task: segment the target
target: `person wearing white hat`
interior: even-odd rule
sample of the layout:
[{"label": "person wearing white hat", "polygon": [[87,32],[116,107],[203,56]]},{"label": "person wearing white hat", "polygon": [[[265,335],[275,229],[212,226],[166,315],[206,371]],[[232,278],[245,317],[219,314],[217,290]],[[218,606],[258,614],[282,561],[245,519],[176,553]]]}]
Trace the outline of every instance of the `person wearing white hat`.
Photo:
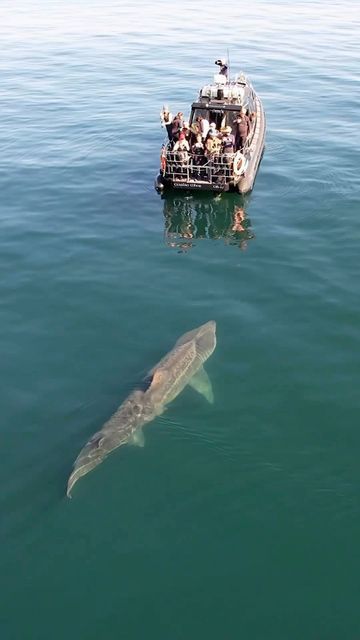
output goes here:
[{"label": "person wearing white hat", "polygon": [[226,126],[223,133],[222,138],[222,145],[223,159],[227,164],[231,164],[232,158],[235,148],[235,137],[232,132],[232,126]]},{"label": "person wearing white hat", "polygon": [[232,132],[232,127],[230,126],[226,126],[224,130],[224,133],[222,137],[222,143],[223,149],[225,154],[230,154],[234,153],[235,141],[235,137]]},{"label": "person wearing white hat", "polygon": [[216,128],[216,125],[213,121],[210,125],[208,133],[210,133],[215,136],[218,136],[219,132]]}]

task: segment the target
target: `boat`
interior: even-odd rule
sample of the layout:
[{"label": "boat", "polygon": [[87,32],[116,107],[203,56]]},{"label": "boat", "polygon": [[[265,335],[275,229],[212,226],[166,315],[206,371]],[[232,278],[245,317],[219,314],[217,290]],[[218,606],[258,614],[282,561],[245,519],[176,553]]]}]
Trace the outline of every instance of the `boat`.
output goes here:
[{"label": "boat", "polygon": [[[159,193],[169,188],[184,190],[209,191],[220,192],[232,190],[245,194],[252,191],[264,149],[266,125],[265,112],[261,101],[248,78],[242,72],[230,80],[228,64],[225,60],[218,60],[214,63],[222,68],[214,76],[213,82],[202,87],[196,100],[192,103],[188,122],[179,120],[182,114],[178,114],[179,129],[172,134],[167,126],[169,139],[163,143],[160,156],[160,171],[155,180],[155,188]],[[227,153],[220,142],[228,135],[233,136],[234,145]],[[239,138],[239,121],[244,116],[247,123],[246,135]],[[209,135],[217,136],[215,151],[210,151],[206,148]],[[180,139],[189,141],[187,147],[181,151],[176,143]],[[193,145],[201,134],[204,150]],[[204,124],[211,129],[207,132],[202,129]]]}]

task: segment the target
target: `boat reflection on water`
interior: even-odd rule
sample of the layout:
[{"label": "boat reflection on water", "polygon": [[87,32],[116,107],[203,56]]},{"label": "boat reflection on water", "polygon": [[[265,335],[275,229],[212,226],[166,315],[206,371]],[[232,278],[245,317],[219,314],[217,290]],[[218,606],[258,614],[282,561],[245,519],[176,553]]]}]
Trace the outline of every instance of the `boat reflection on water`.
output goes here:
[{"label": "boat reflection on water", "polygon": [[166,245],[181,252],[186,252],[197,244],[195,241],[206,239],[218,240],[223,239],[226,245],[234,245],[243,250],[247,249],[248,241],[256,237],[251,229],[250,219],[246,215],[245,208],[247,200],[237,194],[224,194],[213,196],[202,193],[193,195],[177,194],[163,194],[165,227],[164,233]]}]

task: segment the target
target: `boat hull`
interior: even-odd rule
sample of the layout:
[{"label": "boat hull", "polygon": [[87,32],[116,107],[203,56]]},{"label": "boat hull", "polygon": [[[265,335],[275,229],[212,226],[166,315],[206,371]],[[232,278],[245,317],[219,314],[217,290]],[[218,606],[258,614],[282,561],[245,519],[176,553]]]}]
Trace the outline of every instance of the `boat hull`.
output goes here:
[{"label": "boat hull", "polygon": [[182,181],[178,180],[175,181],[166,179],[160,173],[155,180],[155,189],[159,192],[170,189],[175,190],[180,190],[184,191],[188,190],[201,191],[208,191],[221,192],[233,190],[236,188],[228,184],[210,184],[207,182],[196,182],[192,180],[187,181],[187,180]]},{"label": "boat hull", "polygon": [[257,96],[255,100],[257,108],[256,126],[255,126],[252,138],[249,145],[249,152],[248,165],[244,176],[240,177],[236,184],[239,193],[244,194],[249,193],[253,188],[262,157],[264,152],[265,144],[266,122],[265,114],[262,103]]}]

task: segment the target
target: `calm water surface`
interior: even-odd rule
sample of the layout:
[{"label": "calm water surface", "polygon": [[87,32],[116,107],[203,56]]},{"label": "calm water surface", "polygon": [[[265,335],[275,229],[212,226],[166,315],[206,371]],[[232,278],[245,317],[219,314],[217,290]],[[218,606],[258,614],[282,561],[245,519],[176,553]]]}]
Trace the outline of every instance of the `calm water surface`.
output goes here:
[{"label": "calm water surface", "polygon": [[[359,511],[359,284],[359,14],[357,1],[233,2],[208,2],[206,12],[187,0],[180,6],[159,0],[149,4],[95,0],[91,2],[2,1],[0,6],[1,64],[0,179],[0,335],[1,357],[0,632],[3,640],[31,639],[224,640],[241,637],[251,640],[358,640],[360,633],[358,609],[360,516]],[[244,200],[233,194],[218,197],[177,194],[162,199],[153,189],[162,137],[158,116],[163,101],[184,112],[213,72],[213,61],[230,49],[232,71],[245,69],[264,103],[268,121],[267,147],[253,193]],[[162,357],[181,333],[210,319],[218,321],[218,347],[207,364],[216,399],[212,407],[188,388],[145,433],[145,448],[123,448],[77,485],[72,502],[64,498],[66,481],[76,454],[147,370]],[[241,228],[233,228],[238,211],[246,213]]]}]

